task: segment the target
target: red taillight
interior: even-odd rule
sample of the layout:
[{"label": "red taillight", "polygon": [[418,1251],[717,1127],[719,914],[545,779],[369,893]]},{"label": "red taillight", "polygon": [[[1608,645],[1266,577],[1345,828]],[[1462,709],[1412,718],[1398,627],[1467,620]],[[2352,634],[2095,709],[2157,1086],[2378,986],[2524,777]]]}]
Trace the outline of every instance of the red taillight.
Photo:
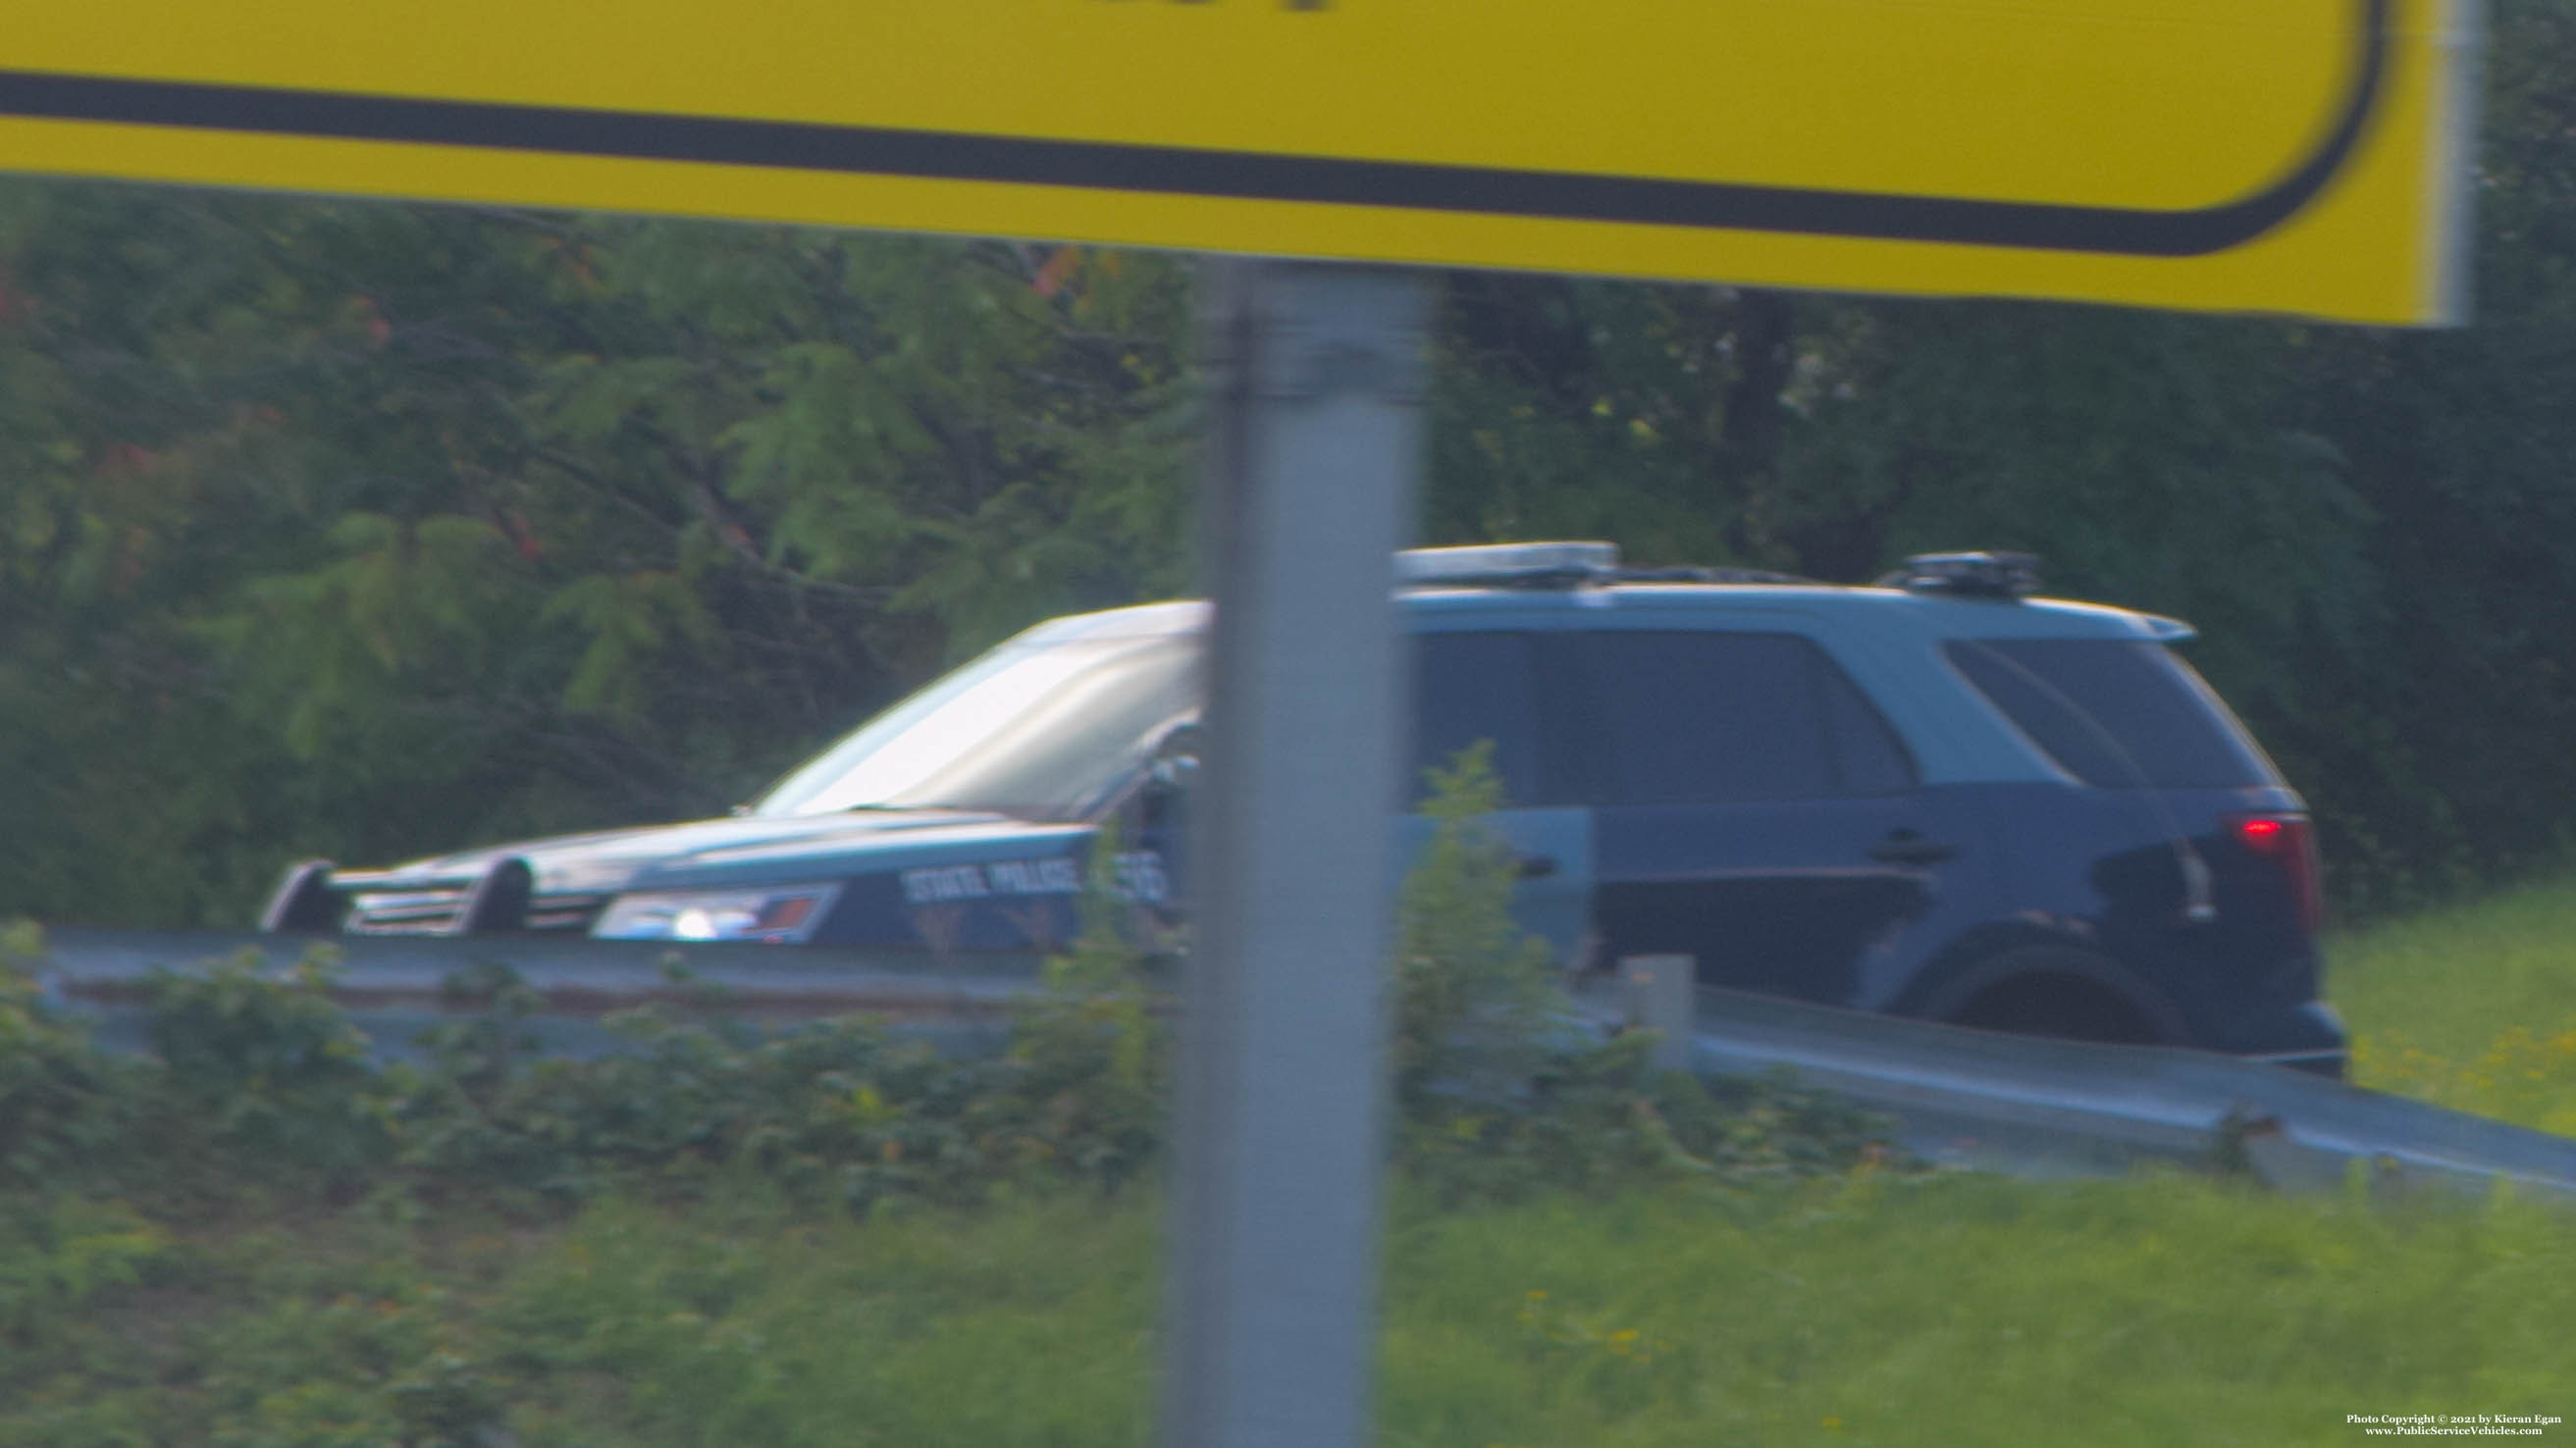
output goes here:
[{"label": "red taillight", "polygon": [[2313,934],[2322,927],[2323,909],[2320,866],[2310,821],[2304,814],[2246,816],[2233,821],[2236,838],[2251,854],[2278,861],[2292,885],[2303,929]]},{"label": "red taillight", "polygon": [[2306,819],[2296,816],[2258,816],[2237,819],[2234,829],[2240,842],[2257,854],[2279,857],[2293,852],[2294,847],[2304,841],[2306,834]]}]

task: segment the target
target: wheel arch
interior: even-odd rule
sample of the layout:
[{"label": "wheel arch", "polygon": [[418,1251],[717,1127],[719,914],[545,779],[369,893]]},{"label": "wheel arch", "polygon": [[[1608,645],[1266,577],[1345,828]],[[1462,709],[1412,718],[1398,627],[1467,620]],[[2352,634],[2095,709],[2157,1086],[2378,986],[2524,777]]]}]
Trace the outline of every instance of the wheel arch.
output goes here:
[{"label": "wheel arch", "polygon": [[1981,1001],[1990,1002],[2017,988],[2028,988],[2036,997],[2047,992],[2089,991],[2133,1018],[2146,1044],[2188,1045],[2192,1034],[2183,1016],[2160,991],[2080,936],[2035,925],[1983,933],[1964,939],[1909,983],[1889,1008],[1891,1013],[1944,1023],[1957,1021]]}]

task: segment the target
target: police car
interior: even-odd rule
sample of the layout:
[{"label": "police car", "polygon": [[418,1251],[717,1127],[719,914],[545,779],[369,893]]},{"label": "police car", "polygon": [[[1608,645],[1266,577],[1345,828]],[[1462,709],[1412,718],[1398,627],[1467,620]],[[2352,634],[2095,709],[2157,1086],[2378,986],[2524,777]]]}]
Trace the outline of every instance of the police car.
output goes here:
[{"label": "police car", "polygon": [[[1550,543],[1416,550],[1401,556],[1399,599],[1416,664],[1415,773],[1487,740],[1507,801],[1492,823],[1522,858],[1517,914],[1579,970],[1638,953],[1690,954],[1704,983],[1956,1023],[2093,1040],[2184,1044],[2339,1073],[2346,1036],[2319,994],[2320,876],[2306,807],[2210,688],[2172,650],[2193,632],[2173,618],[2035,596],[2032,560],[2008,553],[1923,556],[1869,588],[1721,570],[1625,568],[1607,543]],[[723,940],[945,951],[1045,948],[1070,938],[1095,831],[1118,820],[1117,889],[1149,912],[1178,915],[1205,605],[1177,601],[1052,620],[999,645],[837,741],[730,818],[513,844],[367,872],[298,865],[268,903],[267,929],[401,934],[580,933],[611,939]]]}]

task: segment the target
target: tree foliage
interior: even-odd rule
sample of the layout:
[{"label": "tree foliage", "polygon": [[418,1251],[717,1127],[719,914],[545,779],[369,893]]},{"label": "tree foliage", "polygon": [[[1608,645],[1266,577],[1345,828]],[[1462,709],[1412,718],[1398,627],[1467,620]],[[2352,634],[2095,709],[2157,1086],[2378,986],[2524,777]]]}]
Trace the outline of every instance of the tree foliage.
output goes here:
[{"label": "tree foliage", "polygon": [[0,788],[0,898],[54,918],[237,920],[292,853],[375,860],[483,837],[720,811],[811,744],[941,663],[1047,613],[1179,590],[1187,395],[1179,358],[1186,315],[1172,265],[1158,258],[739,227],[18,183],[0,191]]},{"label": "tree foliage", "polygon": [[[1157,255],[724,225],[19,181],[0,185],[0,876],[0,910],[154,923],[238,922],[293,855],[372,861],[538,831],[709,813],[935,668],[1047,614],[1184,591],[1193,408],[1185,267]],[[1887,300],[1485,274],[1445,279],[1424,533],[1433,541],[1600,535],[1644,559],[1749,564],[1859,581],[1915,550],[2004,546],[2041,552],[2057,590],[2193,619],[2196,660],[2244,711],[2321,813],[2338,898],[2379,907],[2565,846],[2576,769],[2576,495],[2567,476],[2576,363],[2576,2],[2508,0],[2496,7],[2479,190],[2478,321],[2454,332],[2410,333],[1992,301]]]},{"label": "tree foliage", "polygon": [[1533,278],[1458,277],[1447,293],[1428,530],[1440,542],[1496,536],[1601,536],[1650,561],[1740,563],[1856,582],[1917,551],[2012,547],[2042,554],[2052,591],[2178,615],[2202,629],[2190,655],[2249,719],[2322,818],[2331,886],[2345,908],[2382,909],[2567,850],[2576,780],[2576,419],[2576,152],[2576,7],[2565,0],[2507,0],[2494,8],[2485,131],[2477,168],[2476,322],[2449,332],[2402,332],[1997,301],[1880,300]]}]

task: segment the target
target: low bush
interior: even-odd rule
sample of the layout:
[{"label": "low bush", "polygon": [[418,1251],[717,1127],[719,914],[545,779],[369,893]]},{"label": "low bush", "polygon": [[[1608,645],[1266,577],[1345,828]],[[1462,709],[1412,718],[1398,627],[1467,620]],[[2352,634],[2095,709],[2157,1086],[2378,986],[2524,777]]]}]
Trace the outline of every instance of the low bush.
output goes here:
[{"label": "low bush", "polygon": [[1395,1064],[1399,1164],[1443,1202],[1518,1200],[1551,1189],[1608,1190],[1673,1182],[1731,1182],[1839,1171],[1860,1160],[1884,1160],[1889,1121],[1786,1079],[1705,1084],[1685,1072],[1652,1067],[1653,1036],[1635,1031],[1601,1041],[1568,1022],[1544,944],[1521,935],[1509,915],[1515,853],[1482,823],[1502,804],[1488,745],[1478,744],[1431,777],[1434,836],[1402,888],[1397,929]]},{"label": "low bush", "polygon": [[[389,1189],[440,1202],[465,1194],[527,1204],[581,1202],[609,1189],[693,1193],[730,1172],[770,1179],[807,1204],[866,1215],[888,1206],[969,1204],[1071,1186],[1110,1192],[1153,1170],[1163,1146],[1171,1008],[1104,878],[1088,897],[1081,936],[1016,1010],[1010,1046],[996,1057],[956,1059],[855,1017],[774,1033],[649,1008],[616,1020],[627,1049],[595,1060],[538,1057],[523,1027],[536,998],[505,971],[485,967],[458,981],[485,1009],[425,1037],[426,1064],[374,1065],[368,1040],[330,1002],[337,952],[321,946],[283,975],[262,971],[255,952],[153,979],[149,1059],[110,1058],[46,1008],[19,971],[0,972],[0,1177],[173,1201],[258,1188],[346,1201]],[[1643,1035],[1600,1041],[1567,1024],[1544,949],[1511,924],[1511,855],[1478,822],[1500,803],[1484,753],[1472,750],[1435,779],[1435,838],[1402,894],[1393,976],[1398,1165],[1448,1200],[1512,1199],[1538,1190],[1831,1172],[1862,1158],[1883,1124],[1786,1082],[1705,1087],[1683,1074],[1652,1070]],[[22,929],[7,948],[32,959],[37,945]],[[1094,873],[1105,871],[1116,842],[1103,838]]]},{"label": "low bush", "polygon": [[0,1189],[41,1184],[110,1151],[131,1121],[129,1111],[141,1072],[137,1064],[98,1052],[85,1033],[47,1008],[27,970],[41,953],[41,936],[31,923],[0,923]]},{"label": "low bush", "polygon": [[[421,1062],[383,1065],[330,998],[338,958],[327,946],[279,974],[252,953],[153,980],[148,1057],[105,1054],[16,968],[41,954],[29,928],[0,941],[0,1448],[113,1448],[167,1442],[473,1448],[678,1441],[1059,1443],[1132,1441],[1146,1411],[1153,1194],[1126,1190],[1155,1176],[1164,1142],[1172,1004],[1102,888],[1073,947],[1022,1002],[1000,1055],[956,1058],[857,1018],[774,1033],[652,1009],[617,1020],[626,1050],[594,1060],[541,1057],[525,1029],[537,998],[504,970],[472,971],[454,983],[484,1005],[420,1040]],[[1471,755],[1442,779],[1438,836],[1405,894],[1394,978],[1397,1213],[1658,1185],[1754,1182],[1834,1171],[1869,1157],[1873,1123],[1828,1099],[1774,1082],[1711,1088],[1649,1066],[1647,1037],[1593,1038],[1571,1028],[1549,985],[1550,964],[1509,923],[1510,860],[1476,823],[1494,805],[1491,771]],[[1021,1363],[995,1391],[996,1355]]]}]

